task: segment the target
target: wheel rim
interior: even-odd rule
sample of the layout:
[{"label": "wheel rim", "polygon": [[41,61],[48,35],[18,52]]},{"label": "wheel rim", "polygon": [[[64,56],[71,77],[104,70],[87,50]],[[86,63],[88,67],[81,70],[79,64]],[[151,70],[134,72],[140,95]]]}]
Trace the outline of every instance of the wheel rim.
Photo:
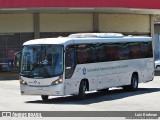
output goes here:
[{"label": "wheel rim", "polygon": [[84,81],[83,87],[83,91],[85,94],[86,86],[86,85]]},{"label": "wheel rim", "polygon": [[137,88],[138,84],[138,82],[136,78],[133,78],[133,87],[134,89]]}]

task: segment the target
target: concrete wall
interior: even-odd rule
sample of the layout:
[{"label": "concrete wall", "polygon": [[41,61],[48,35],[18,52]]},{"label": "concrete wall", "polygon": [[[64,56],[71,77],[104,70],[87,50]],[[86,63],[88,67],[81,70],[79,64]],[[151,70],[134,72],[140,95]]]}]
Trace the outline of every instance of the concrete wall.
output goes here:
[{"label": "concrete wall", "polygon": [[143,15],[127,14],[99,14],[99,31],[102,32],[115,32],[130,33],[134,33],[145,34],[150,33],[151,29],[150,31],[150,15]]},{"label": "concrete wall", "polygon": [[91,14],[82,14],[76,13],[78,14],[40,14],[40,32],[85,32],[92,31],[93,29],[93,15]]},{"label": "concrete wall", "polygon": [[0,14],[0,33],[8,33],[12,32],[10,33],[23,32],[32,32],[34,31],[33,26],[33,14]]},{"label": "concrete wall", "polygon": [[67,13],[65,14],[39,14],[38,22],[34,21],[33,14],[0,14],[0,33],[12,33],[33,32],[35,31],[34,26],[35,28],[34,23],[40,22],[36,25],[39,25],[36,30],[39,32],[93,32],[96,25],[96,29],[101,32],[117,32],[131,34],[150,34],[151,32],[151,22],[150,15],[145,15],[125,14],[105,14],[99,13],[95,17],[93,13]]}]

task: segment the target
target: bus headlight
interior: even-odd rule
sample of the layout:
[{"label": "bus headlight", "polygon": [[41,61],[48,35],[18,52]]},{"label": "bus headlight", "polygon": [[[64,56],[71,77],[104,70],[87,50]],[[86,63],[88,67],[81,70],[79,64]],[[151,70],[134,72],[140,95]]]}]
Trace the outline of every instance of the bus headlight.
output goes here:
[{"label": "bus headlight", "polygon": [[59,78],[50,84],[53,85],[57,85],[63,82],[63,80],[61,76],[59,76]]},{"label": "bus headlight", "polygon": [[28,85],[26,81],[24,81],[20,76],[20,84],[24,85]]},{"label": "bus headlight", "polygon": [[22,80],[20,80],[20,84],[24,85],[28,85],[26,81]]}]

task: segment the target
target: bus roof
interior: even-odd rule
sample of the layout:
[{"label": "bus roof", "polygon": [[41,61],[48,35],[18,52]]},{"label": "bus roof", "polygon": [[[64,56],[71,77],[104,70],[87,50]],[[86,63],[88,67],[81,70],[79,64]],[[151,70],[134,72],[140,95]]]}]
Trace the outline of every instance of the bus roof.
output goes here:
[{"label": "bus roof", "polygon": [[70,36],[66,37],[50,38],[45,38],[30,40],[24,43],[23,45],[29,45],[46,44],[61,44],[65,46],[72,44],[78,44],[89,43],[87,44],[94,43],[105,43],[109,42],[107,43],[120,42],[137,42],[148,41],[152,41],[152,38],[151,37],[137,36],[123,36],[122,34],[116,33],[84,33],[86,34],[82,33],[80,35],[80,33],[78,34],[71,34]]}]

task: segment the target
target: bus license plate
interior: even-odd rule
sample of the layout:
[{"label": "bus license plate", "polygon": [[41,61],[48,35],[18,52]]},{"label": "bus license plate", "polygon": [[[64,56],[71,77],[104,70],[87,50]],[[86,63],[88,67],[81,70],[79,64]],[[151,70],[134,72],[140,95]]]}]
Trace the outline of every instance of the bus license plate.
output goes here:
[{"label": "bus license plate", "polygon": [[43,87],[38,87],[37,90],[43,90]]}]

